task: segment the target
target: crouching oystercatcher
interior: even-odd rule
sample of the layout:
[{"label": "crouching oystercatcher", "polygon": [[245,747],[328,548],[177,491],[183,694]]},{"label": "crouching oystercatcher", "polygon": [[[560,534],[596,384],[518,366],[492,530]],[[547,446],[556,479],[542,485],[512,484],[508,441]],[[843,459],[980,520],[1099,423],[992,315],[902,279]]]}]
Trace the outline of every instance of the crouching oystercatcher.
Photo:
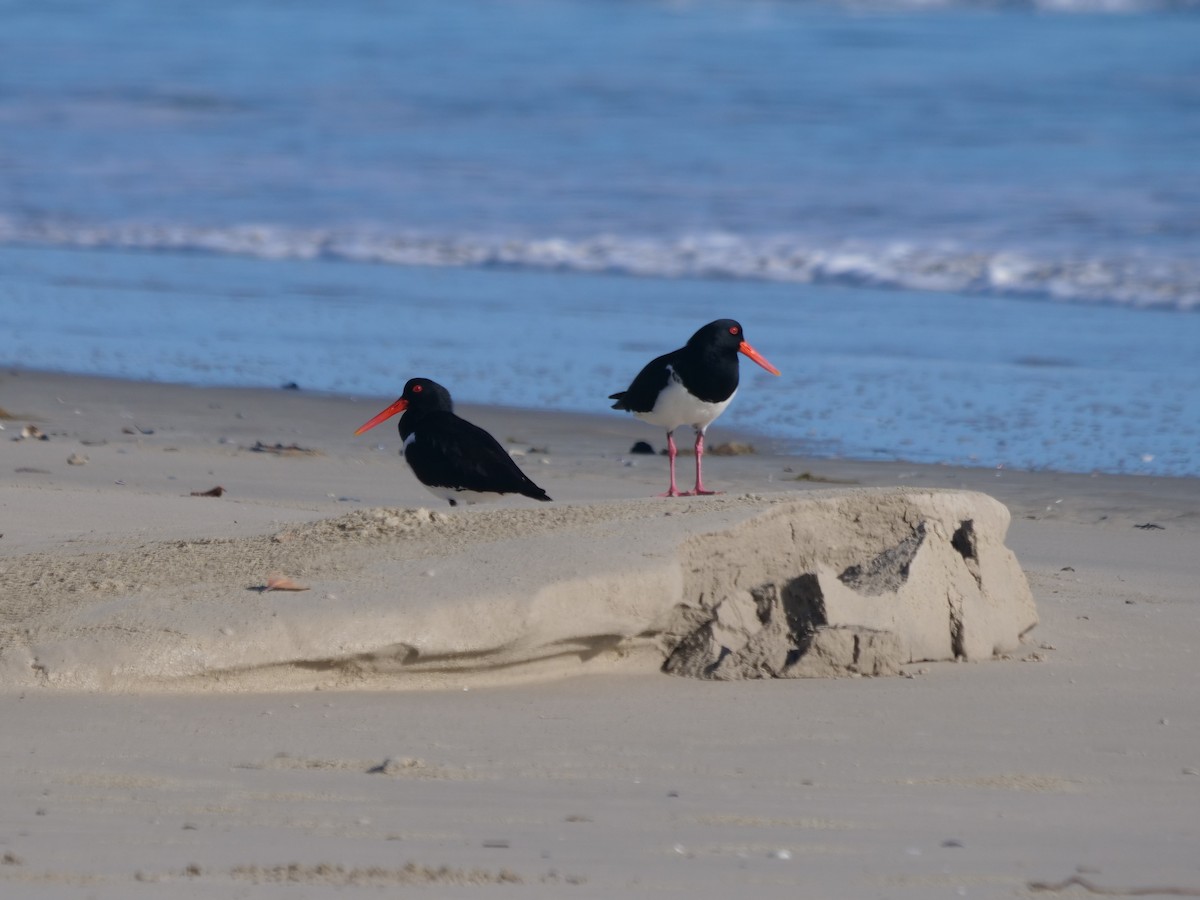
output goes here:
[{"label": "crouching oystercatcher", "polygon": [[[721,319],[705,325],[692,336],[684,347],[658,357],[645,366],[626,390],[609,396],[615,401],[612,408],[631,412],[644,421],[664,427],[667,432],[670,484],[668,491],[658,496],[670,497],[709,494],[716,492],[705,489],[702,479],[702,462],[705,429],[727,408],[736,393],[739,382],[738,352],[742,353],[774,375],[781,373],[744,340],[742,325],[733,319]],[[696,480],[694,490],[684,493],[677,489],[675,475],[676,446],[673,437],[674,429],[689,424],[695,431]]]},{"label": "crouching oystercatcher", "polygon": [[525,475],[499,443],[485,430],[454,414],[450,393],[445,387],[429,379],[413,378],[406,383],[400,398],[356,430],[358,436],[398,413],[402,413],[398,428],[403,441],[403,455],[419,481],[431,492],[455,506],[459,503],[472,504],[494,499],[496,495],[515,493],[540,501],[551,501],[546,492]]}]

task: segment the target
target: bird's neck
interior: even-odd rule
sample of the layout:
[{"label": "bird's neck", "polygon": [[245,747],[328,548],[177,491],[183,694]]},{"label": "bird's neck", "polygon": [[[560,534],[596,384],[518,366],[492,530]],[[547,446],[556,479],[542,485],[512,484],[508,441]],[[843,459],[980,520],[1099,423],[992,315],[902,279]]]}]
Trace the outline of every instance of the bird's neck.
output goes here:
[{"label": "bird's neck", "polygon": [[399,430],[401,438],[405,440],[418,429],[425,420],[432,416],[450,413],[450,410],[439,408],[409,408],[402,415],[399,421]]}]

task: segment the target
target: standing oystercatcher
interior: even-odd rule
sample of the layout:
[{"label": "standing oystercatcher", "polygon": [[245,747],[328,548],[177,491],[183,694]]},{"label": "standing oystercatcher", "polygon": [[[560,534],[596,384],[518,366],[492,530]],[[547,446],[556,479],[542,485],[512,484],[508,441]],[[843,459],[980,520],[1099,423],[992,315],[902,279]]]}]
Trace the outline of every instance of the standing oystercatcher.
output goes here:
[{"label": "standing oystercatcher", "polygon": [[515,493],[541,501],[551,501],[546,492],[525,475],[499,443],[486,431],[454,414],[450,393],[445,387],[429,379],[413,378],[407,382],[400,398],[355,431],[359,435],[401,411],[399,432],[403,440],[403,455],[418,479],[428,490],[455,506],[460,502],[470,504],[496,499],[493,495]]},{"label": "standing oystercatcher", "polygon": [[[705,430],[724,410],[733,399],[739,384],[738,352],[742,353],[776,376],[780,372],[744,340],[742,327],[736,320],[722,319],[706,324],[690,338],[685,346],[655,359],[644,367],[625,391],[609,396],[616,401],[611,408],[629,411],[644,421],[664,427],[667,431],[670,482],[669,491],[658,496],[670,497],[709,494],[716,492],[705,489],[702,480],[702,461]],[[691,425],[695,430],[696,481],[693,492],[682,493],[677,489],[675,477],[676,448],[672,432],[681,425]]]}]

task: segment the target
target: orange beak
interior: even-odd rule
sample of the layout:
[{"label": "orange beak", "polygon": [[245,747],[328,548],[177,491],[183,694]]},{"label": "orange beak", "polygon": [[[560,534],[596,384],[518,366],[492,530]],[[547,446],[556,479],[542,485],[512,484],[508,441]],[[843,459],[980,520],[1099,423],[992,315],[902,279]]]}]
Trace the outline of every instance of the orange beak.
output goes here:
[{"label": "orange beak", "polygon": [[394,415],[404,411],[408,406],[408,401],[404,398],[400,398],[357,429],[354,434],[357,436],[385,421]]},{"label": "orange beak", "polygon": [[767,371],[777,376],[781,374],[778,370],[750,345],[743,340],[739,345],[738,350]]}]

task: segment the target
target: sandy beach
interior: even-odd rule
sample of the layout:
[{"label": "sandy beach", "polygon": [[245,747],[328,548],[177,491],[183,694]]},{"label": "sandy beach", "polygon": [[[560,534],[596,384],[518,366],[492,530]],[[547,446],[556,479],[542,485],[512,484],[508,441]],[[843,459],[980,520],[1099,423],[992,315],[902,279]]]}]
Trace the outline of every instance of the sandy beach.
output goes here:
[{"label": "sandy beach", "polygon": [[[556,502],[542,505],[518,498],[452,512],[423,489],[402,461],[392,426],[355,438],[352,431],[393,397],[338,398],[299,391],[198,388],[6,370],[0,381],[0,705],[0,885],[5,896],[127,898],[156,883],[176,897],[305,897],[404,890],[426,896],[1025,897],[1079,875],[1061,894],[1200,891],[1200,694],[1192,646],[1200,624],[1200,480],[805,459],[780,455],[770,442],[714,426],[708,444],[754,443],[754,454],[705,457],[705,478],[722,496],[661,501],[666,459],[627,452],[637,439],[662,447],[662,435],[630,418],[463,406],[459,412],[497,436]],[[579,598],[609,597],[597,635],[660,578],[675,541],[796,500],[881,488],[983,492],[1012,514],[1006,540],[1031,588],[1039,622],[1004,659],[904,664],[898,676],[711,681],[662,675],[654,644],[631,635],[579,644],[594,606],[554,596],[530,613],[527,586],[579,576]],[[263,649],[309,646],[335,632],[367,641],[390,595],[421,613],[431,636],[416,655],[432,664],[331,666],[316,656],[281,665],[250,664]],[[506,586],[523,618],[455,619],[453,599]],[[226,653],[218,672],[180,654],[169,635],[211,630],[207,661]],[[500,652],[475,655],[454,637],[507,628]],[[273,576],[289,577],[309,590],[262,592]]]}]

